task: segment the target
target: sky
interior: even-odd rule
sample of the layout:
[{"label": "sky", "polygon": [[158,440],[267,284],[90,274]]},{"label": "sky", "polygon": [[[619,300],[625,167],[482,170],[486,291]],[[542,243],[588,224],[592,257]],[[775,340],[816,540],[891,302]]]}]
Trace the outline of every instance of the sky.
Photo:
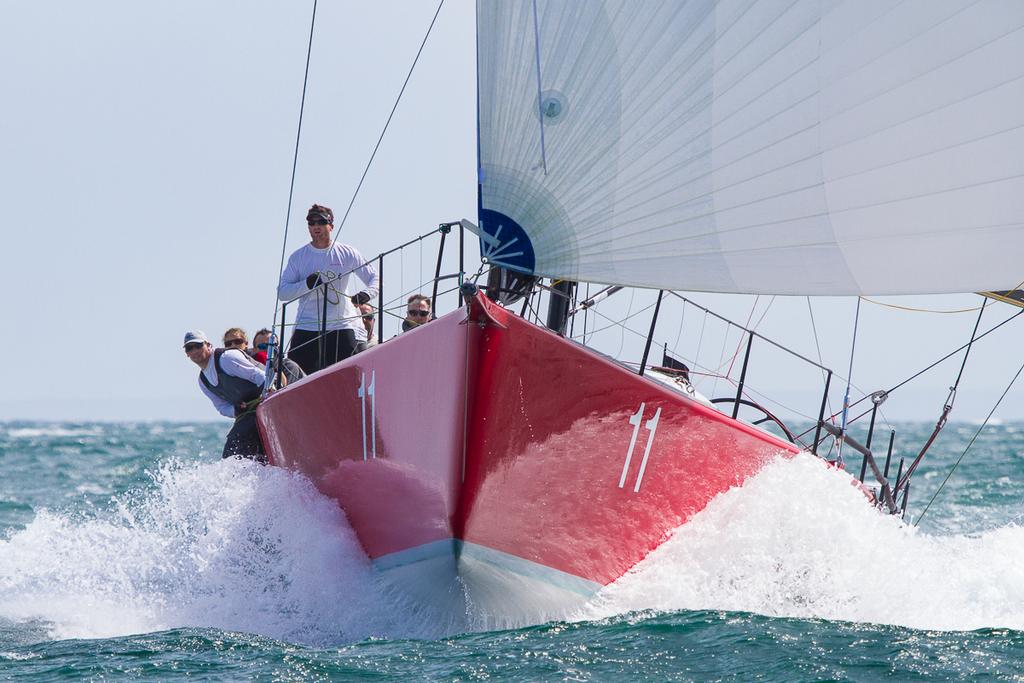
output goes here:
[{"label": "sky", "polygon": [[[0,195],[8,368],[0,420],[219,419],[196,385],[196,369],[180,352],[183,331],[199,327],[213,338],[235,324],[251,332],[271,322],[283,243],[289,253],[309,240],[302,218],[312,202],[330,205],[341,220],[437,6],[427,1],[323,2],[318,7],[291,213],[287,209],[312,2],[110,1],[86,3],[0,0],[0,93]],[[369,258],[453,219],[476,219],[474,6],[467,0],[447,0],[339,237]],[[854,357],[852,382],[866,392],[891,386],[968,340],[976,312],[945,314],[903,311],[863,302]],[[697,293],[691,298],[817,359],[845,376],[850,359],[856,299],[813,298],[817,346],[805,297],[732,297]],[[1016,321],[977,344],[955,403],[954,419],[983,419],[1018,368],[1024,324]],[[701,367],[729,366],[740,340],[723,336],[700,312],[672,300],[664,305],[655,336]],[[751,386],[769,391],[796,414],[816,413],[821,379],[816,370],[789,365],[760,344],[752,352]],[[900,392],[884,407],[890,419],[935,419],[959,367],[959,356]],[[436,256],[436,240],[391,256],[384,266],[389,299],[427,280]],[[587,321],[598,328],[625,317],[633,330],[647,332],[653,292],[617,295]],[[639,360],[643,337],[613,326],[589,338],[600,350]],[[883,302],[927,309],[969,309],[980,305],[979,296],[890,297]],[[1015,385],[995,416],[1003,420],[1024,419],[1024,393]],[[1004,304],[990,304],[982,330],[1016,312]],[[726,383],[702,377],[697,388],[712,395],[726,394]],[[477,246],[470,240],[467,251],[476,270]],[[451,248],[442,270],[457,270]],[[832,399],[841,402],[843,385],[836,383]]]}]

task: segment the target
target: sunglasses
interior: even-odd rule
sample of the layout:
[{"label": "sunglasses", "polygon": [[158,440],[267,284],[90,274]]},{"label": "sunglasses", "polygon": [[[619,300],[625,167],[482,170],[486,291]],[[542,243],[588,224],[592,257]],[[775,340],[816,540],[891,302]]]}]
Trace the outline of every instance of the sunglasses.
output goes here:
[{"label": "sunglasses", "polygon": [[187,353],[203,348],[205,344],[201,342],[192,342],[194,343],[189,343],[184,346],[184,351]]},{"label": "sunglasses", "polygon": [[237,338],[233,339],[224,341],[224,345],[229,348],[237,346],[244,346],[246,343],[246,339]]},{"label": "sunglasses", "polygon": [[307,220],[308,225],[324,226],[329,224],[328,220],[320,219],[315,219],[311,220]]},{"label": "sunglasses", "polygon": [[414,310],[411,309],[406,312],[410,316],[427,317],[430,315],[430,311]]}]

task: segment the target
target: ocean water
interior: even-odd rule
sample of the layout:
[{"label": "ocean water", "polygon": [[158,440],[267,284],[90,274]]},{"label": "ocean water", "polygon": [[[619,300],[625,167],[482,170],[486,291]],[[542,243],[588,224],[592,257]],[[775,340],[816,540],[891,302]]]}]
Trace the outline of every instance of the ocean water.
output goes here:
[{"label": "ocean water", "polygon": [[[497,632],[446,634],[380,588],[342,513],[303,478],[280,469],[218,459],[226,424],[211,423],[0,423],[0,680],[715,680],[1024,680],[1024,424],[989,424],[923,518],[921,512],[979,425],[950,423],[916,477],[906,524],[871,511],[844,472],[823,468],[806,456],[772,463],[746,485],[724,494],[631,572],[562,621]],[[899,440],[910,453],[934,425],[898,424]]]}]

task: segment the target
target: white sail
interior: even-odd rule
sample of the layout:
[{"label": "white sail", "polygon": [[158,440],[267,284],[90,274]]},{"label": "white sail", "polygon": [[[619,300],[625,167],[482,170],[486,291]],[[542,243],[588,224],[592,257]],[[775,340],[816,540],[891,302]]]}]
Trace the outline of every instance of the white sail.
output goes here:
[{"label": "white sail", "polygon": [[1013,289],[1024,276],[1024,71],[1024,3],[1019,0],[771,0],[522,0],[478,0],[478,44],[481,227],[501,244],[482,245],[492,261],[547,276],[671,289],[780,294],[886,294],[959,292]]}]

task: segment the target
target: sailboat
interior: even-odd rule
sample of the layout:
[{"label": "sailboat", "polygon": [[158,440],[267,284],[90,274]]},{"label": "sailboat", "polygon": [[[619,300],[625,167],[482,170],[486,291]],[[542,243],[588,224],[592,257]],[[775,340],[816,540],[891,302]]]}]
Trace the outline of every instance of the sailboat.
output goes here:
[{"label": "sailboat", "polygon": [[[566,318],[596,303],[577,296],[576,282],[605,284],[600,297],[626,285],[658,291],[658,299],[687,291],[812,296],[998,292],[1011,301],[1023,280],[1019,262],[1024,236],[1024,4],[988,2],[676,2],[537,0],[506,2],[477,1],[478,116],[478,216],[442,227],[476,235],[489,273],[476,283],[459,271],[462,305],[453,312],[269,395],[257,412],[271,463],[301,472],[339,503],[381,578],[455,628],[516,626],[560,617],[623,575],[720,494],[747,480],[773,459],[816,450],[825,437],[863,454],[865,502],[895,514],[917,462],[893,479],[864,445],[827,420],[828,374],[813,437],[774,428],[772,412],[743,389],[723,405],[706,400],[686,381],[688,369],[665,353],[659,363],[623,364],[565,336]],[[550,296],[547,326],[528,320],[515,306],[541,290]],[[739,419],[741,404],[760,409],[760,420]]]}]

